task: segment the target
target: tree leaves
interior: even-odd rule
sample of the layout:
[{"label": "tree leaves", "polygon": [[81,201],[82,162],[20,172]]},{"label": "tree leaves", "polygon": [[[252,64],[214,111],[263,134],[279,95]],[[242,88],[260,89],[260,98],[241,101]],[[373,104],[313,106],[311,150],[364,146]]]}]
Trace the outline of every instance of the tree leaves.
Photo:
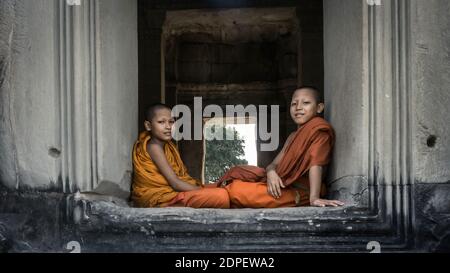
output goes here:
[{"label": "tree leaves", "polygon": [[219,140],[215,139],[211,140],[206,140],[206,146],[205,177],[206,181],[216,181],[230,168],[237,165],[245,165],[249,163],[246,160],[241,158],[246,154],[244,152],[245,142],[239,135],[235,129],[228,128],[221,126],[213,125],[210,132],[207,130],[205,135],[206,139],[211,139],[216,130],[223,130],[224,135],[223,140]]}]

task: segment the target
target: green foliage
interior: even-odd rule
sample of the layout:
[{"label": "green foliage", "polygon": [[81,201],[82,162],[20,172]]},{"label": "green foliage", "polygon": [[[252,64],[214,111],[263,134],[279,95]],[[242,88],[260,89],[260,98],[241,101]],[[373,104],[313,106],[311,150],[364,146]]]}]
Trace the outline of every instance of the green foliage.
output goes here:
[{"label": "green foliage", "polygon": [[[241,138],[236,130],[220,126],[213,125],[210,132],[206,131],[205,139],[211,139],[216,130],[223,130],[224,134],[223,140],[206,140],[206,149],[205,172],[205,181],[215,181],[221,177],[227,170],[236,165],[245,165],[249,163],[245,159],[240,159],[245,155],[244,150],[244,140]],[[226,140],[228,139],[235,139],[233,140]]]}]

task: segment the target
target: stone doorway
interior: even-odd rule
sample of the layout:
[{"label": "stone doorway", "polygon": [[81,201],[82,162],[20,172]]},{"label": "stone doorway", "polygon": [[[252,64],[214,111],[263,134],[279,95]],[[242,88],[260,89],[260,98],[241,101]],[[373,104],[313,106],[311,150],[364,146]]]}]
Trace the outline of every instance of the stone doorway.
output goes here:
[{"label": "stone doorway", "polygon": [[[294,127],[286,107],[292,91],[299,85],[306,84],[318,86],[322,91],[323,83],[323,47],[322,4],[319,0],[307,5],[303,3],[296,7],[276,7],[272,8],[256,7],[222,9],[168,10],[164,11],[152,9],[145,3],[139,6],[144,11],[140,13],[140,59],[140,75],[154,73],[153,77],[140,77],[140,114],[151,101],[158,99],[171,105],[184,104],[193,109],[193,97],[202,97],[204,106],[210,104],[219,105],[225,111],[225,105],[279,105],[279,144],[278,149],[266,153],[258,149],[258,165],[263,167],[268,165],[281,148],[288,134],[293,131]],[[203,162],[199,159],[204,152],[202,141],[180,141],[178,146],[190,172],[194,177],[201,178]],[[161,38],[155,40],[155,34],[147,35],[147,29],[154,29],[152,33],[160,31]],[[160,72],[160,87],[150,83],[156,78]],[[301,11],[309,10],[308,17],[315,20],[307,20]],[[158,16],[162,17],[158,20],[148,20]],[[159,69],[155,68],[155,63],[159,63]],[[151,58],[148,51],[153,51]],[[146,87],[152,85],[151,91]],[[160,52],[160,60],[156,58]],[[300,27],[302,21],[304,26]]]}]

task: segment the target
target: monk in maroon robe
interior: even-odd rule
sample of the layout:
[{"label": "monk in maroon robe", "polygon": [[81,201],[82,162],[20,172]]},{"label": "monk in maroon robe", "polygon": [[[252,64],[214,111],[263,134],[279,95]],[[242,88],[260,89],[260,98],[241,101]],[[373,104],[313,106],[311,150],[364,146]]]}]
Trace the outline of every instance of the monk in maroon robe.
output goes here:
[{"label": "monk in maroon robe", "polygon": [[281,151],[269,166],[265,169],[254,166],[239,166],[231,168],[219,179],[218,184],[227,189],[230,199],[231,207],[238,208],[269,208],[303,206],[340,206],[344,204],[340,201],[323,199],[327,189],[323,183],[324,167],[329,163],[335,139],[334,131],[330,124],[318,115],[324,110],[324,105],[321,101],[319,91],[312,87],[304,87],[296,90],[293,95],[290,107],[290,113],[293,120],[298,126],[297,130],[288,137]]}]

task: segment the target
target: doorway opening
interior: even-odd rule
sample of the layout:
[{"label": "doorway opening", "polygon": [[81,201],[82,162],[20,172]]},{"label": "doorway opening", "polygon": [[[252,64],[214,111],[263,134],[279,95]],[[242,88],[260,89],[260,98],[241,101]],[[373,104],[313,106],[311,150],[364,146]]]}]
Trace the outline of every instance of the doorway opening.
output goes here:
[{"label": "doorway opening", "polygon": [[204,121],[204,129],[203,133],[204,137],[203,171],[202,178],[205,184],[213,182],[219,178],[229,169],[234,166],[241,165],[257,165],[257,131],[256,118],[250,117],[248,118],[206,118]]}]

